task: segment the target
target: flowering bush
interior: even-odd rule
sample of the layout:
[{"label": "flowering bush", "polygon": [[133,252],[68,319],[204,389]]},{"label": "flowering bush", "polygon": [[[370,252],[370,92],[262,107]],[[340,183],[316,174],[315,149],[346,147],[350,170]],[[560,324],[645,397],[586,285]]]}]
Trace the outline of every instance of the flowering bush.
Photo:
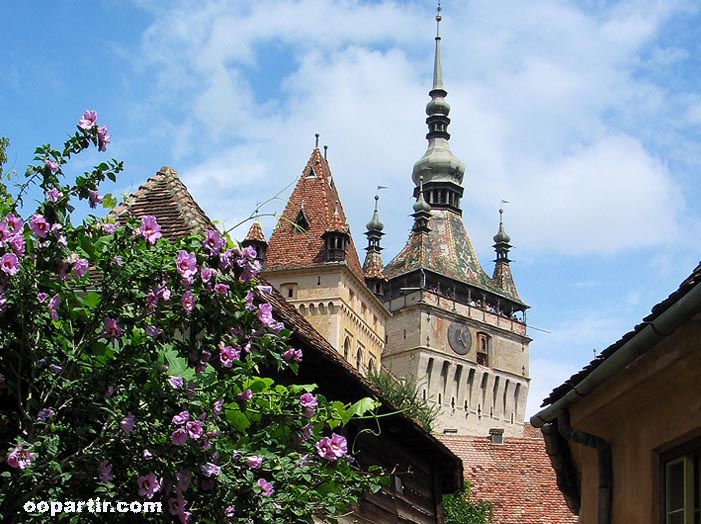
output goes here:
[{"label": "flowering bush", "polygon": [[[349,454],[349,446],[340,429],[350,418],[376,407],[368,398],[349,406],[327,401],[312,385],[281,385],[270,376],[295,372],[304,355],[288,344],[290,331],[276,319],[264,296],[271,291],[256,279],[260,269],[254,249],[241,249],[215,231],[174,241],[164,239],[156,217],[89,218],[80,225],[71,224],[72,207],[82,200],[92,207],[113,205],[113,198],[99,193],[100,182],[115,179],[123,164],[111,159],[67,184],[64,175],[69,158],[93,146],[104,152],[110,140],[106,126],[99,126],[95,111],[86,111],[62,151],[41,146],[15,198],[0,184],[0,484],[0,515],[24,522],[46,522],[47,516],[24,513],[24,503],[33,500],[87,500],[162,501],[165,514],[140,514],[139,522],[311,522],[314,515],[331,519],[368,490],[380,489],[378,473],[361,471]],[[30,185],[37,185],[46,196],[27,220],[20,217],[22,198]],[[68,515],[65,522],[85,522],[85,514]]]}]

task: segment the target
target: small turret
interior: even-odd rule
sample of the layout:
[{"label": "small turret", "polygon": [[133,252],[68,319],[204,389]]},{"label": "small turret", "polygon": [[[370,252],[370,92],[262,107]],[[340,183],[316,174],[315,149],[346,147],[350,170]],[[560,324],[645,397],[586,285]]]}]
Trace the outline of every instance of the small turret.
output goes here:
[{"label": "small turret", "polygon": [[416,201],[413,207],[414,212],[412,215],[414,218],[414,224],[411,231],[420,232],[429,232],[430,230],[428,224],[431,214],[431,207],[424,198],[423,189],[423,176],[419,176],[419,188]]},{"label": "small turret", "polygon": [[[495,266],[492,279],[499,288],[504,291],[517,300],[520,300],[513,278],[510,268],[510,259],[507,257],[512,246],[510,244],[511,238],[505,231],[503,220],[503,207],[498,210],[500,215],[498,232],[493,238],[495,243],[493,246],[496,253]],[[502,204],[507,202],[502,200]]]},{"label": "small turret", "polygon": [[367,287],[377,296],[380,297],[384,294],[383,286],[387,279],[382,271],[383,265],[381,254],[382,248],[380,244],[383,233],[384,226],[380,220],[378,211],[379,191],[385,187],[378,185],[375,197],[375,206],[372,218],[366,225],[367,229],[365,234],[368,239],[367,254],[363,266],[363,270]]},{"label": "small turret", "polygon": [[265,263],[265,257],[268,245],[261,227],[259,221],[257,220],[252,224],[246,237],[242,242],[243,247],[252,246],[256,251],[256,259],[261,263],[261,267],[264,267]]}]

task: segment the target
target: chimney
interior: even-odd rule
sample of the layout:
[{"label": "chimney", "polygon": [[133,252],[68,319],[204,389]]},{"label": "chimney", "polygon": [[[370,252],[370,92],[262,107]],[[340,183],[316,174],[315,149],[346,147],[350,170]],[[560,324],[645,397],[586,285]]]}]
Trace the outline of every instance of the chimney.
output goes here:
[{"label": "chimney", "polygon": [[504,428],[493,428],[489,430],[490,441],[492,443],[490,444],[499,445],[503,444],[503,438]]}]

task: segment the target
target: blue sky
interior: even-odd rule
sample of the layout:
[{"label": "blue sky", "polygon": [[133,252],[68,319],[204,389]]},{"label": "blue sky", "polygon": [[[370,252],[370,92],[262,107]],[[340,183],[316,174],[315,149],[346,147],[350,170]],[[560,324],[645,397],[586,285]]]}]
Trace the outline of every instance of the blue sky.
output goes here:
[{"label": "blue sky", "polygon": [[[631,328],[689,274],[700,258],[701,78],[701,9],[697,1],[443,1],[442,37],[444,80],[452,110],[451,148],[466,163],[464,220],[484,269],[491,272],[500,199],[506,199],[505,224],[514,244],[512,268],[521,297],[529,304],[532,384],[528,410],[531,414],[549,391]],[[110,189],[115,194],[133,191],[163,165],[173,165],[207,214],[231,227],[298,177],[313,147],[315,131],[329,147],[329,159],[357,246],[364,247],[364,228],[371,215],[376,184],[387,186],[380,203],[386,262],[404,245],[411,222],[411,168],[426,148],[424,110],[431,84],[435,2],[427,1],[302,0],[162,2],[113,0],[101,2],[13,2],[4,8],[0,46],[4,54],[0,82],[0,136],[10,137],[9,166],[22,173],[38,143],[61,144],[85,108],[96,109],[113,136],[108,155],[125,160],[126,172]],[[281,212],[285,198],[269,203],[262,212]],[[72,164],[77,173],[97,157],[90,156]],[[275,225],[272,217],[263,221],[267,232]]]}]

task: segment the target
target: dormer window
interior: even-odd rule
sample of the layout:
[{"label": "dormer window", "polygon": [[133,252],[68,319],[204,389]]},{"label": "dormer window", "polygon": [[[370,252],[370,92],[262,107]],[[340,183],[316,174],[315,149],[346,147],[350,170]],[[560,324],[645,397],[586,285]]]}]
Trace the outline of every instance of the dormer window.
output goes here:
[{"label": "dormer window", "polygon": [[327,232],[325,235],[325,261],[341,261],[345,260],[346,250],[348,243],[348,236],[345,234],[337,232]]},{"label": "dormer window", "polygon": [[294,231],[298,233],[306,233],[309,229],[309,223],[304,213],[303,209],[300,209],[294,222]]}]

